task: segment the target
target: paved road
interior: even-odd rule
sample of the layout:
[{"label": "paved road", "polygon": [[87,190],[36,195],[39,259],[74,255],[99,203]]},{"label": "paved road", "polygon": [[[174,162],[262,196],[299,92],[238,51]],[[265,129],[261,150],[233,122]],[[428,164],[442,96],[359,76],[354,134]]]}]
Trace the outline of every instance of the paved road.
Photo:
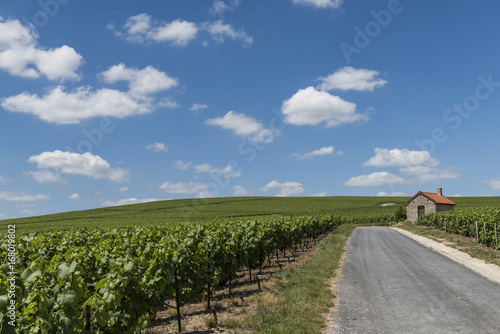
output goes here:
[{"label": "paved road", "polygon": [[327,334],[344,333],[472,333],[476,334],[493,333],[500,334],[500,285],[490,281],[440,254],[433,251],[392,229],[380,227],[361,227],[356,229],[348,243],[342,274],[336,287],[336,311],[329,316],[329,322],[337,325],[328,330]]}]

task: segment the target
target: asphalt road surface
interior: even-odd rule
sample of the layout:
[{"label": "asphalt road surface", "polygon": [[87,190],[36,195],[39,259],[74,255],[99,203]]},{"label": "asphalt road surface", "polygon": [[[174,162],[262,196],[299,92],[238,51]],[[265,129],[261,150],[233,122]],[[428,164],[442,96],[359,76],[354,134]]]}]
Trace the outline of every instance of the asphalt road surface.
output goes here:
[{"label": "asphalt road surface", "polygon": [[476,334],[493,333],[500,334],[500,285],[481,276],[442,255],[427,248],[394,230],[382,227],[361,227],[356,229],[348,243],[341,275],[336,286],[335,310],[328,318],[331,327],[327,330],[327,334],[342,333],[472,333]]}]

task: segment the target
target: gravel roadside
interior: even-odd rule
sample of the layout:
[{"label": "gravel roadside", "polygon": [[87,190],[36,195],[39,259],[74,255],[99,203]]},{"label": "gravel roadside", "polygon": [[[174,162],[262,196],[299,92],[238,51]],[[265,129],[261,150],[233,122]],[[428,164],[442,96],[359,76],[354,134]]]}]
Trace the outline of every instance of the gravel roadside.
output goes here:
[{"label": "gravel roadside", "polygon": [[470,269],[484,277],[485,277],[494,282],[500,284],[500,267],[494,264],[487,263],[483,260],[474,258],[467,254],[454,248],[445,245],[441,243],[396,227],[390,227],[393,229],[416,241],[430,249],[440,253],[456,262],[460,263]]}]

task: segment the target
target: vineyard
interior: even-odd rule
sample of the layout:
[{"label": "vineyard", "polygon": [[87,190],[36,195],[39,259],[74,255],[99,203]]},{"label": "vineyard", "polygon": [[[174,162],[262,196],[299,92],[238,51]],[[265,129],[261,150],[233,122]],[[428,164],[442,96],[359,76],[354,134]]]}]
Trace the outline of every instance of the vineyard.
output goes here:
[{"label": "vineyard", "polygon": [[[17,231],[35,232],[56,231],[72,229],[86,228],[131,227],[142,224],[163,226],[167,224],[191,222],[195,223],[225,220],[229,221],[255,219],[280,216],[339,215],[348,218],[372,217],[376,219],[382,215],[393,216],[396,206],[404,204],[408,199],[403,197],[340,197],[245,197],[185,199],[161,201],[78,211],[60,213],[40,216],[2,220],[2,225],[15,224]],[[394,206],[381,206],[386,202],[394,203]],[[1,229],[0,234],[4,234],[7,230]]]},{"label": "vineyard", "polygon": [[[148,226],[105,229],[85,229],[40,233],[20,233],[12,243],[5,239],[2,248],[4,259],[11,255],[7,253],[9,246],[14,246],[16,255],[15,281],[10,279],[10,270],[7,261],[2,264],[0,276],[0,316],[3,334],[14,328],[8,324],[10,312],[11,298],[15,298],[16,333],[70,333],[85,332],[88,317],[92,333],[138,333],[147,326],[168,297],[176,296],[181,304],[209,296],[211,289],[230,284],[238,270],[246,268],[251,276],[251,270],[260,267],[266,258],[273,257],[278,261],[282,251],[300,248],[306,239],[313,239],[347,221],[338,216],[322,217],[279,217],[260,220],[180,224],[161,226]],[[85,316],[90,307],[90,317]]]},{"label": "vineyard", "polygon": [[433,226],[444,231],[457,234],[464,236],[475,237],[481,243],[485,245],[496,249],[500,249],[500,243],[499,239],[500,235],[500,210],[491,208],[487,209],[459,209],[451,211],[422,215],[418,220],[416,224],[421,225]]},{"label": "vineyard", "polygon": [[[210,294],[219,288],[231,288],[238,271],[245,270],[250,275],[271,259],[279,266],[285,251],[293,256],[309,242],[345,223],[368,223],[377,224],[392,221],[397,205],[405,202],[405,198],[392,198],[339,197],[335,198],[240,198],[166,201],[26,218],[6,220],[1,241],[3,260],[0,266],[0,333],[139,333],[148,326],[166,300],[176,300],[177,307],[204,299],[210,303]],[[500,248],[494,226],[500,216],[500,210],[488,208],[494,202],[490,199],[474,199],[474,204],[486,208],[478,210],[468,209],[422,216],[417,224],[430,224],[447,231],[475,237],[481,242],[492,247]],[[380,205],[388,202],[395,203],[393,207]],[[469,199],[463,198],[463,206],[467,206]],[[308,216],[312,212],[318,213],[322,216]]]}]

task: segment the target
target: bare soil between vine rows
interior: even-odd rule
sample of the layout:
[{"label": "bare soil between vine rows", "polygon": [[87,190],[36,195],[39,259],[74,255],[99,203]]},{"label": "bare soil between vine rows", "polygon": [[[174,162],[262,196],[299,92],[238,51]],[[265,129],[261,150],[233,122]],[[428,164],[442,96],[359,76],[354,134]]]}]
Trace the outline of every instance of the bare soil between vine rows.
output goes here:
[{"label": "bare soil between vine rows", "polygon": [[[183,334],[205,334],[230,333],[236,330],[240,333],[253,333],[246,325],[249,320],[249,316],[255,312],[258,302],[268,305],[276,305],[281,299],[272,292],[279,288],[280,279],[276,277],[276,274],[302,264],[313,255],[323,240],[332,235],[330,233],[317,239],[307,243],[303,249],[299,248],[291,252],[287,250],[283,257],[283,251],[279,251],[279,266],[276,260],[276,254],[270,257],[270,264],[266,258],[261,270],[257,268],[252,269],[252,280],[250,280],[248,268],[239,271],[236,278],[232,282],[230,295],[228,283],[213,293],[210,302],[210,310],[205,299],[197,303],[184,304],[181,309],[181,325]],[[171,297],[165,301],[165,306],[159,312],[149,328],[141,332],[145,334],[163,334],[178,333],[177,311],[175,307],[175,299]]]}]

